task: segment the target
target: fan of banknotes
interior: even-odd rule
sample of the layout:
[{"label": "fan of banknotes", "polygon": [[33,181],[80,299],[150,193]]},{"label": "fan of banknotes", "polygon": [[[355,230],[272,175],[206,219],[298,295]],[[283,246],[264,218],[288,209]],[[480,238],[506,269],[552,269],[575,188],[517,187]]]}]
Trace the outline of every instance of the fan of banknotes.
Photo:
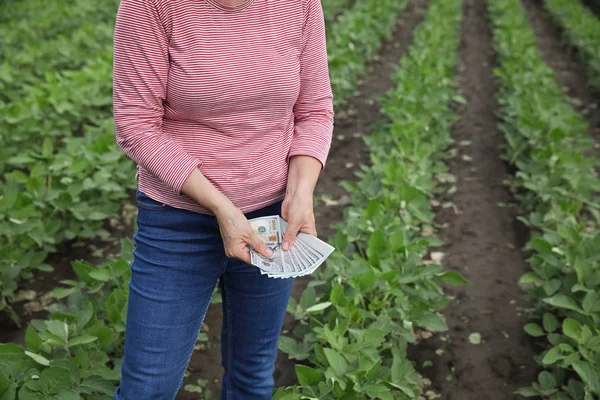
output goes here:
[{"label": "fan of banknotes", "polygon": [[272,257],[268,258],[261,255],[250,248],[251,258],[251,263],[260,269],[262,274],[265,274],[272,278],[287,278],[303,276],[313,273],[335,249],[328,244],[314,236],[299,232],[291,248],[287,251],[281,250],[282,240],[287,229],[287,222],[276,215],[257,218],[248,221],[259,236],[273,252]]}]

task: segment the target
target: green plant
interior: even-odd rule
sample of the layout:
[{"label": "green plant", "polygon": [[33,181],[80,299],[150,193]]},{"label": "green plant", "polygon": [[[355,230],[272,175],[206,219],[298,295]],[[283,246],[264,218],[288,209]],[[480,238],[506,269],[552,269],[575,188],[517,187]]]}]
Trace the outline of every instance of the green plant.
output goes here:
[{"label": "green plant", "polygon": [[280,349],[303,364],[296,366],[299,386],[278,389],[274,399],[415,399],[422,391],[422,381],[406,354],[407,346],[417,341],[416,331],[423,330],[437,332],[446,330],[447,326],[440,312],[449,303],[440,284],[466,284],[464,278],[454,271],[443,272],[441,266],[425,259],[430,249],[441,244],[438,239],[421,233],[435,219],[429,200],[439,192],[432,178],[437,174],[446,172],[444,152],[451,141],[449,131],[457,116],[449,108],[450,101],[458,99],[453,80],[457,55],[462,7],[462,0],[436,0],[431,2],[425,22],[416,29],[413,43],[396,74],[397,87],[390,91],[382,107],[389,123],[365,139],[371,152],[372,166],[362,166],[359,183],[345,183],[353,201],[332,243],[338,250],[328,261],[327,267],[317,274],[298,302],[290,301],[288,311],[300,322],[293,333],[298,339],[281,336]]},{"label": "green plant", "polygon": [[591,85],[600,90],[600,20],[578,0],[545,0],[546,7],[556,21],[562,26],[566,40],[573,47],[579,51],[581,59],[586,66],[588,70]]},{"label": "green plant", "polygon": [[80,399],[99,400],[112,400],[116,384],[119,380],[124,337],[130,261],[132,248],[131,241],[122,241],[122,257],[95,266],[81,262],[73,262],[73,268],[80,281],[61,281],[64,286],[56,288],[53,293],[56,299],[68,297],[68,304],[54,303],[49,308],[50,314],[48,320],[33,320],[27,329],[24,348],[11,344],[0,344],[0,398],[4,400],[24,399],[39,400],[57,399],[62,400]]},{"label": "green plant", "polygon": [[370,59],[381,45],[382,40],[390,34],[399,13],[407,4],[407,0],[358,0],[352,9],[343,14],[331,28],[328,35],[328,54],[330,74],[334,97],[334,104],[336,108],[343,105],[355,89],[358,77],[365,72],[366,60]]},{"label": "green plant", "polygon": [[527,245],[532,254],[528,261],[533,270],[521,277],[520,284],[533,302],[532,320],[524,329],[531,335],[540,339],[544,345],[543,353],[536,358],[543,370],[538,380],[529,387],[519,390],[520,394],[530,397],[538,396],[555,400],[593,400],[600,394],[600,257],[599,203],[600,181],[595,171],[600,165],[598,158],[586,156],[593,149],[593,141],[587,135],[587,125],[581,116],[571,108],[562,88],[556,84],[552,70],[545,64],[538,49],[523,7],[518,0],[491,0],[489,4],[494,28],[494,40],[501,66],[495,71],[501,83],[500,95],[502,123],[500,127],[507,139],[506,153],[508,159],[517,169],[514,185],[516,195],[528,213],[521,220],[532,230],[532,237]]}]

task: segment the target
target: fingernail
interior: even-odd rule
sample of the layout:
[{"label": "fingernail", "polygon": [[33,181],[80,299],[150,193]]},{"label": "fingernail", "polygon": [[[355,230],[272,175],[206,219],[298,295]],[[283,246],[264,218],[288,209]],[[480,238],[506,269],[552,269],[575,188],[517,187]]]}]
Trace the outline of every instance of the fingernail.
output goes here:
[{"label": "fingernail", "polygon": [[282,247],[283,250],[286,251],[289,249],[289,243],[287,242],[283,242]]},{"label": "fingernail", "polygon": [[273,254],[272,250],[269,248],[267,248],[266,252],[268,257],[271,257]]}]

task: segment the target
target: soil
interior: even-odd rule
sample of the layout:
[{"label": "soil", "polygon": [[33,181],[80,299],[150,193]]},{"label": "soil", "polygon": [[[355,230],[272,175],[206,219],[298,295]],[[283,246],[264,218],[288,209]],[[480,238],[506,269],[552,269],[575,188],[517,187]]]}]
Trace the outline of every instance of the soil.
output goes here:
[{"label": "soil", "polygon": [[[503,136],[497,128],[498,120],[495,114],[499,107],[494,97],[497,87],[493,74],[495,61],[485,0],[466,0],[460,51],[459,87],[468,103],[459,109],[460,120],[453,126],[452,135],[457,144],[456,155],[448,160],[450,171],[457,179],[457,192],[449,198],[457,207],[437,210],[437,222],[444,228],[440,235],[446,244],[443,249],[446,268],[460,272],[469,281],[468,285],[446,291],[455,298],[444,312],[449,326],[447,334],[421,343],[412,357],[421,363],[416,367],[433,382],[432,390],[440,394],[443,400],[502,400],[519,398],[512,392],[535,381],[537,366],[533,359],[533,344],[522,328],[527,320],[518,310],[525,305],[517,281],[528,269],[522,249],[527,233],[523,227],[516,223],[514,207],[505,206],[514,202],[511,194],[503,182],[509,173],[508,167],[500,157]],[[472,344],[468,337],[473,333],[481,334],[481,344]],[[423,367],[424,361],[432,361],[433,367]]]},{"label": "soil", "polygon": [[600,141],[600,93],[594,91],[589,87],[585,69],[578,56],[576,51],[568,47],[562,36],[561,30],[543,6],[542,2],[538,0],[524,0],[532,27],[536,36],[537,44],[546,63],[554,70],[557,83],[566,89],[566,93],[572,100],[572,105],[576,110],[584,115],[590,126],[590,133],[599,145]]},{"label": "soil", "polygon": [[[344,206],[348,205],[350,200],[347,193],[340,185],[341,181],[354,179],[354,173],[360,164],[369,162],[369,153],[361,137],[369,133],[373,124],[382,118],[378,98],[393,85],[392,74],[400,59],[410,44],[414,27],[422,20],[427,0],[413,0],[401,14],[390,39],[385,42],[372,61],[368,63],[364,79],[359,85],[355,94],[337,115],[334,131],[334,137],[327,164],[320,178],[314,196],[319,200],[314,207],[319,236],[325,238],[335,233],[331,223],[342,221]],[[210,343],[209,348],[194,353],[188,367],[189,374],[184,383],[194,383],[199,379],[207,379],[212,393],[211,398],[217,399],[220,392],[220,381],[222,374],[219,339],[222,316],[220,305],[211,305],[205,319]],[[276,387],[295,384],[294,362],[289,360],[286,354],[280,352],[277,360],[275,373]],[[308,277],[295,280],[292,296],[298,299],[308,282]],[[198,399],[198,395],[181,390],[176,399],[185,400]],[[284,332],[293,330],[296,322],[288,315],[283,327]]]}]

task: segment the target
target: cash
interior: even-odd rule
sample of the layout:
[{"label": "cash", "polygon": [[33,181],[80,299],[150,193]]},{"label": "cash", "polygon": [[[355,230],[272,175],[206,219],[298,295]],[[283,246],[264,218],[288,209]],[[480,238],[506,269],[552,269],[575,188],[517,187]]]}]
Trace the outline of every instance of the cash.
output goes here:
[{"label": "cash", "polygon": [[288,226],[287,222],[275,214],[274,216],[261,217],[249,220],[251,226],[262,240],[273,252],[272,257],[265,257],[250,248],[251,264],[259,268],[262,274],[265,274],[272,278],[286,278],[297,277],[312,274],[327,258],[336,249],[314,236],[302,232],[298,233],[293,245],[287,252],[281,248],[283,238]]}]

